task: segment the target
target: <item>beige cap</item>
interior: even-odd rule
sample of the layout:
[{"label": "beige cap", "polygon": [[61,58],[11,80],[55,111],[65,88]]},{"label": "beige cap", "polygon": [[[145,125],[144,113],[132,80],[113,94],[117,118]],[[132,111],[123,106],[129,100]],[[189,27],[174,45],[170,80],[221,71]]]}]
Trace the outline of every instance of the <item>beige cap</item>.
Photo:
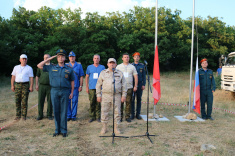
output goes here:
[{"label": "beige cap", "polygon": [[108,61],[108,63],[113,62],[117,63],[115,62],[117,61],[113,58],[109,58]]},{"label": "beige cap", "polygon": [[23,54],[19,57],[22,58],[26,58],[27,60],[27,55]]}]

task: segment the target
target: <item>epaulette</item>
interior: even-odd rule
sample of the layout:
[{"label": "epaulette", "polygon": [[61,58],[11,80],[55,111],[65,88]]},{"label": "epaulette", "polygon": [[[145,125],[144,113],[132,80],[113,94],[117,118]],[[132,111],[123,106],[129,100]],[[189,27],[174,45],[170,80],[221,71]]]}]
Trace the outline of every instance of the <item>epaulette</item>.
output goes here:
[{"label": "epaulette", "polygon": [[64,64],[68,67],[70,68],[74,68],[68,64]]}]

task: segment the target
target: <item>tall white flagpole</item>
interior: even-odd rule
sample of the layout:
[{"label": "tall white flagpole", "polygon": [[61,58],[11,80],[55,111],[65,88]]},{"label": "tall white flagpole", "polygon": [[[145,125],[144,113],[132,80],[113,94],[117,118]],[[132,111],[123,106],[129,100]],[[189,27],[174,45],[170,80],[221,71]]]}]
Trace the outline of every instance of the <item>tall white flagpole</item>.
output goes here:
[{"label": "tall white flagpole", "polygon": [[[155,14],[155,49],[157,45],[157,38],[158,24],[158,0],[156,0]],[[156,111],[156,106],[154,103],[154,112],[153,117],[155,117]],[[156,49],[155,50],[156,52]]]},{"label": "tall white flagpole", "polygon": [[188,113],[190,113],[191,107],[191,98],[192,84],[192,75],[193,61],[193,52],[194,38],[194,20],[195,6],[195,0],[193,0],[193,8],[192,23],[192,35],[191,50],[191,60],[190,75],[190,80],[189,95],[189,102]]},{"label": "tall white flagpole", "polygon": [[156,0],[156,6],[155,10],[156,8],[155,13],[155,49],[157,45],[157,38],[158,24],[158,0]]}]

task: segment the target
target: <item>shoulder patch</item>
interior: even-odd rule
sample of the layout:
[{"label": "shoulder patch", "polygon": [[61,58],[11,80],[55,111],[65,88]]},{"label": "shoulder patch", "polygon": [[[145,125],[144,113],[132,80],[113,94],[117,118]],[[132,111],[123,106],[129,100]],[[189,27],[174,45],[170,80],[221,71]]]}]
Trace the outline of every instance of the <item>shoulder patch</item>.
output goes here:
[{"label": "shoulder patch", "polygon": [[69,64],[65,64],[67,67],[72,68]]}]

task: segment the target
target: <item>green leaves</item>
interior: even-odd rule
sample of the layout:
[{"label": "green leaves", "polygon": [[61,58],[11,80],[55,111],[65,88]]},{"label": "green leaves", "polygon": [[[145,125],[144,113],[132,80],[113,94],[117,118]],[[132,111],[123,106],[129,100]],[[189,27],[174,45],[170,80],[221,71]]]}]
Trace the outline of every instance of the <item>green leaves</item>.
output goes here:
[{"label": "green leaves", "polygon": [[[10,20],[6,20],[0,16],[0,53],[2,57],[0,64],[6,68],[0,68],[0,73],[10,74],[13,66],[19,63],[18,61],[20,54],[25,53],[29,58],[28,62],[36,71],[36,66],[43,58],[43,54],[48,53],[53,56],[58,48],[63,48],[68,52],[73,51],[77,54],[77,61],[82,63],[84,70],[88,65],[93,63],[92,59],[94,54],[99,54],[101,57],[101,64],[106,65],[108,58],[113,57],[117,59],[121,63],[122,54],[128,52],[132,61],[132,54],[137,51],[141,53],[141,61],[146,60],[149,62],[149,69],[152,70],[154,62],[155,38],[155,8],[135,7],[128,12],[118,13],[120,12],[112,12],[108,13],[103,17],[96,12],[92,13],[86,13],[85,19],[81,19],[82,9],[79,8],[75,10],[67,9],[61,9],[55,10],[45,6],[36,11],[29,11],[22,7],[13,10],[13,14]],[[192,20],[190,16],[186,21],[180,18],[181,11],[176,9],[173,13],[169,8],[162,7],[158,9],[158,39],[159,59],[161,71],[168,70],[189,70],[191,50],[191,34]],[[235,27],[228,26],[217,17],[209,17],[205,19],[197,16],[195,20],[197,24],[199,43],[199,59],[206,57],[210,60],[210,68],[216,69],[218,65],[217,61],[221,53],[225,55],[232,51],[235,51],[234,36],[235,38]],[[196,30],[194,37],[194,56],[196,56]]]}]

